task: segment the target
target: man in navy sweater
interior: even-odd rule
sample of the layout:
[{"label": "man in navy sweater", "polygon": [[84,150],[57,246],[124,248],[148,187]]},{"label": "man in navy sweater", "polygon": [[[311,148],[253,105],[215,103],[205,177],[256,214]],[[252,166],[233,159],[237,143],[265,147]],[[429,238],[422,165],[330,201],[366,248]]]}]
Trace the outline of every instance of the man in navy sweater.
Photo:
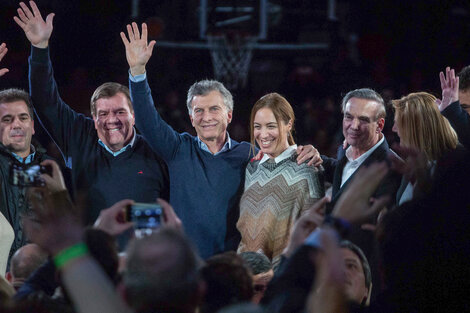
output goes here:
[{"label": "man in navy sweater", "polygon": [[35,3],[31,1],[31,10],[22,2],[18,11],[18,17],[14,17],[15,22],[23,29],[32,46],[29,62],[30,70],[29,77],[31,98],[41,121],[63,153],[66,163],[72,170],[72,184],[75,195],[86,208],[86,223],[92,223],[98,217],[100,210],[111,206],[118,201],[126,198],[141,202],[154,202],[159,197],[166,198],[168,183],[165,165],[151,149],[141,136],[137,135],[134,126],[134,114],[128,88],[116,83],[106,83],[97,88],[92,97],[91,104],[92,119],[74,111],[61,99],[54,77],[48,49],[49,39],[52,33],[52,22],[54,14],[50,13],[44,21]]},{"label": "man in navy sweater", "polygon": [[[191,122],[197,133],[196,137],[186,133],[181,134],[175,131],[163,120],[155,109],[150,89],[147,82],[145,67],[151,56],[155,41],[147,42],[147,26],[142,24],[142,36],[136,23],[127,26],[129,40],[123,32],[121,36],[126,49],[126,55],[130,68],[130,88],[132,100],[135,104],[136,124],[155,152],[163,158],[168,165],[170,177],[170,202],[183,223],[186,234],[196,245],[201,256],[206,258],[223,251],[236,249],[240,240],[240,236],[235,226],[239,216],[239,200],[242,192],[246,165],[252,156],[250,152],[250,144],[246,142],[237,142],[229,137],[227,127],[232,118],[233,106],[232,94],[219,82],[207,80],[195,83],[188,91],[187,105]],[[321,160],[315,149],[309,145],[307,149],[299,148],[299,163],[312,158],[310,164]]]}]

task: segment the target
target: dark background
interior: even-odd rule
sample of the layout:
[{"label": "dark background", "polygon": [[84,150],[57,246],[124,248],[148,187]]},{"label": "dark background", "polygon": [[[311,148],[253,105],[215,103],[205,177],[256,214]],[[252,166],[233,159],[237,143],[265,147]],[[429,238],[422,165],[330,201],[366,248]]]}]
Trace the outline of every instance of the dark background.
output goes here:
[{"label": "dark background", "polygon": [[[258,98],[268,92],[277,91],[287,98],[296,111],[296,137],[299,144],[311,143],[325,154],[334,155],[338,143],[342,142],[340,102],[343,95],[349,90],[362,87],[371,87],[380,92],[386,100],[398,98],[412,91],[427,91],[440,96],[438,73],[448,65],[458,70],[469,64],[470,4],[466,1],[336,1],[336,21],[327,20],[326,1],[273,1],[272,5],[279,10],[269,15],[270,24],[266,43],[297,43],[320,42],[329,44],[328,50],[278,51],[254,50],[247,86],[232,90],[235,102],[234,120],[229,129],[232,139],[249,140],[248,123],[250,108]],[[125,30],[125,25],[132,21],[149,23],[150,39],[157,39],[156,48],[147,69],[156,104],[163,117],[177,130],[193,132],[187,113],[185,102],[187,89],[197,80],[214,77],[209,51],[204,49],[173,49],[157,47],[159,41],[199,41],[198,1],[169,0],[163,1],[140,0],[139,17],[131,18],[131,0],[116,1],[104,0],[87,1],[71,0],[37,0],[37,4],[44,16],[50,12],[56,13],[50,48],[56,77],[62,97],[74,109],[89,115],[89,100],[95,88],[106,81],[115,81],[127,85],[128,68],[119,32]],[[0,88],[18,87],[28,90],[27,63],[30,47],[22,31],[13,20],[19,1],[0,0],[0,42],[6,42],[10,51],[0,64],[11,71],[0,79]],[[389,130],[393,123],[393,112],[389,112],[385,133],[389,141],[397,140]],[[52,149],[43,137],[39,136],[48,148]]]}]

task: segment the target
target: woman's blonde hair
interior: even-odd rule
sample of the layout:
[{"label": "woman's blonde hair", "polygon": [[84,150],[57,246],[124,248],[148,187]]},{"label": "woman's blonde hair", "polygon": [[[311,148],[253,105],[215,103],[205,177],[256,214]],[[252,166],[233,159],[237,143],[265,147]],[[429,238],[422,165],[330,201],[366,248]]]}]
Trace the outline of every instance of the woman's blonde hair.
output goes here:
[{"label": "woman's blonde hair", "polygon": [[[253,155],[255,155],[254,121],[256,113],[263,108],[269,108],[273,113],[275,117],[277,123],[280,127],[282,121],[287,125],[290,121],[292,126],[290,131],[288,133],[287,137],[289,146],[295,144],[293,137],[295,117],[294,112],[291,105],[284,97],[277,93],[269,93],[260,98],[254,105],[251,112],[250,121],[250,135]],[[279,137],[278,140],[279,141],[281,137]]]},{"label": "woman's blonde hair", "polygon": [[456,133],[446,118],[441,115],[435,103],[437,97],[425,92],[419,92],[417,93],[412,93],[398,100],[393,100],[392,104],[395,110],[395,122],[400,134],[400,141],[402,146],[415,148],[424,153],[428,161],[439,160],[447,151],[455,149],[458,143],[458,138]]}]

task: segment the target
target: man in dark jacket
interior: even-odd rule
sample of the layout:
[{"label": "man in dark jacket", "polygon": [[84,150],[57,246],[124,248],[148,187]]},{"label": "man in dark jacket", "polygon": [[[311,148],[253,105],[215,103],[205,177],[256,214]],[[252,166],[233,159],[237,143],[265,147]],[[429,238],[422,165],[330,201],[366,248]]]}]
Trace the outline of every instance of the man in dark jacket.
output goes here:
[{"label": "man in dark jacket", "polygon": [[[343,124],[343,134],[349,147],[345,150],[342,146],[338,150],[338,155],[336,159],[321,156],[324,161],[323,165],[325,169],[325,180],[332,183],[332,192],[331,201],[325,213],[330,214],[334,205],[348,187],[360,168],[368,166],[375,162],[384,162],[390,154],[395,154],[390,148],[382,132],[385,122],[386,112],[384,102],[380,94],[369,88],[364,88],[349,91],[342,100]],[[349,240],[361,248],[369,261],[372,269],[373,285],[378,287],[372,290],[374,296],[378,289],[379,283],[378,265],[375,239],[373,233],[367,230],[357,228],[352,230]],[[402,177],[394,171],[390,171],[381,182],[372,196],[377,199],[388,194],[394,200]],[[375,223],[376,217],[367,222]]]},{"label": "man in dark jacket", "polygon": [[27,210],[27,203],[25,194],[27,188],[11,184],[10,169],[13,164],[20,165],[37,164],[43,161],[46,157],[43,153],[35,148],[31,143],[32,137],[34,130],[33,110],[30,102],[28,93],[22,90],[16,89],[8,89],[0,92],[0,181],[1,185],[0,202],[0,210],[12,226],[15,234],[15,238],[10,251],[10,257],[15,251],[26,243],[26,239],[23,233],[20,214]]},{"label": "man in dark jacket", "polygon": [[[389,153],[394,153],[389,147],[387,142],[382,132],[385,122],[385,118],[386,112],[384,102],[380,94],[369,88],[363,88],[350,91],[345,96],[342,101],[343,123],[343,134],[349,147],[345,150],[342,146],[338,150],[338,154],[336,159],[326,157],[322,156],[324,162],[325,174],[325,179],[332,183],[332,194],[330,208],[331,209],[349,184],[357,171],[360,167],[369,165],[374,162],[378,162],[386,160]],[[383,195],[389,194],[394,196],[400,184],[401,177],[396,173],[392,171],[382,182],[373,196],[377,198]]]}]

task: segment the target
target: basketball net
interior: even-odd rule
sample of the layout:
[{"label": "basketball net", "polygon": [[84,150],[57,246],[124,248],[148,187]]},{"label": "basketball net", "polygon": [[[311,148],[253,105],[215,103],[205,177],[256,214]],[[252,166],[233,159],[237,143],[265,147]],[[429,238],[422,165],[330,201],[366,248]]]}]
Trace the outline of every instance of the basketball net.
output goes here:
[{"label": "basketball net", "polygon": [[207,36],[214,72],[216,79],[221,81],[230,89],[236,89],[240,86],[244,87],[246,85],[250,63],[254,46],[257,41],[257,37],[236,35],[230,36],[224,35],[209,35]]}]

